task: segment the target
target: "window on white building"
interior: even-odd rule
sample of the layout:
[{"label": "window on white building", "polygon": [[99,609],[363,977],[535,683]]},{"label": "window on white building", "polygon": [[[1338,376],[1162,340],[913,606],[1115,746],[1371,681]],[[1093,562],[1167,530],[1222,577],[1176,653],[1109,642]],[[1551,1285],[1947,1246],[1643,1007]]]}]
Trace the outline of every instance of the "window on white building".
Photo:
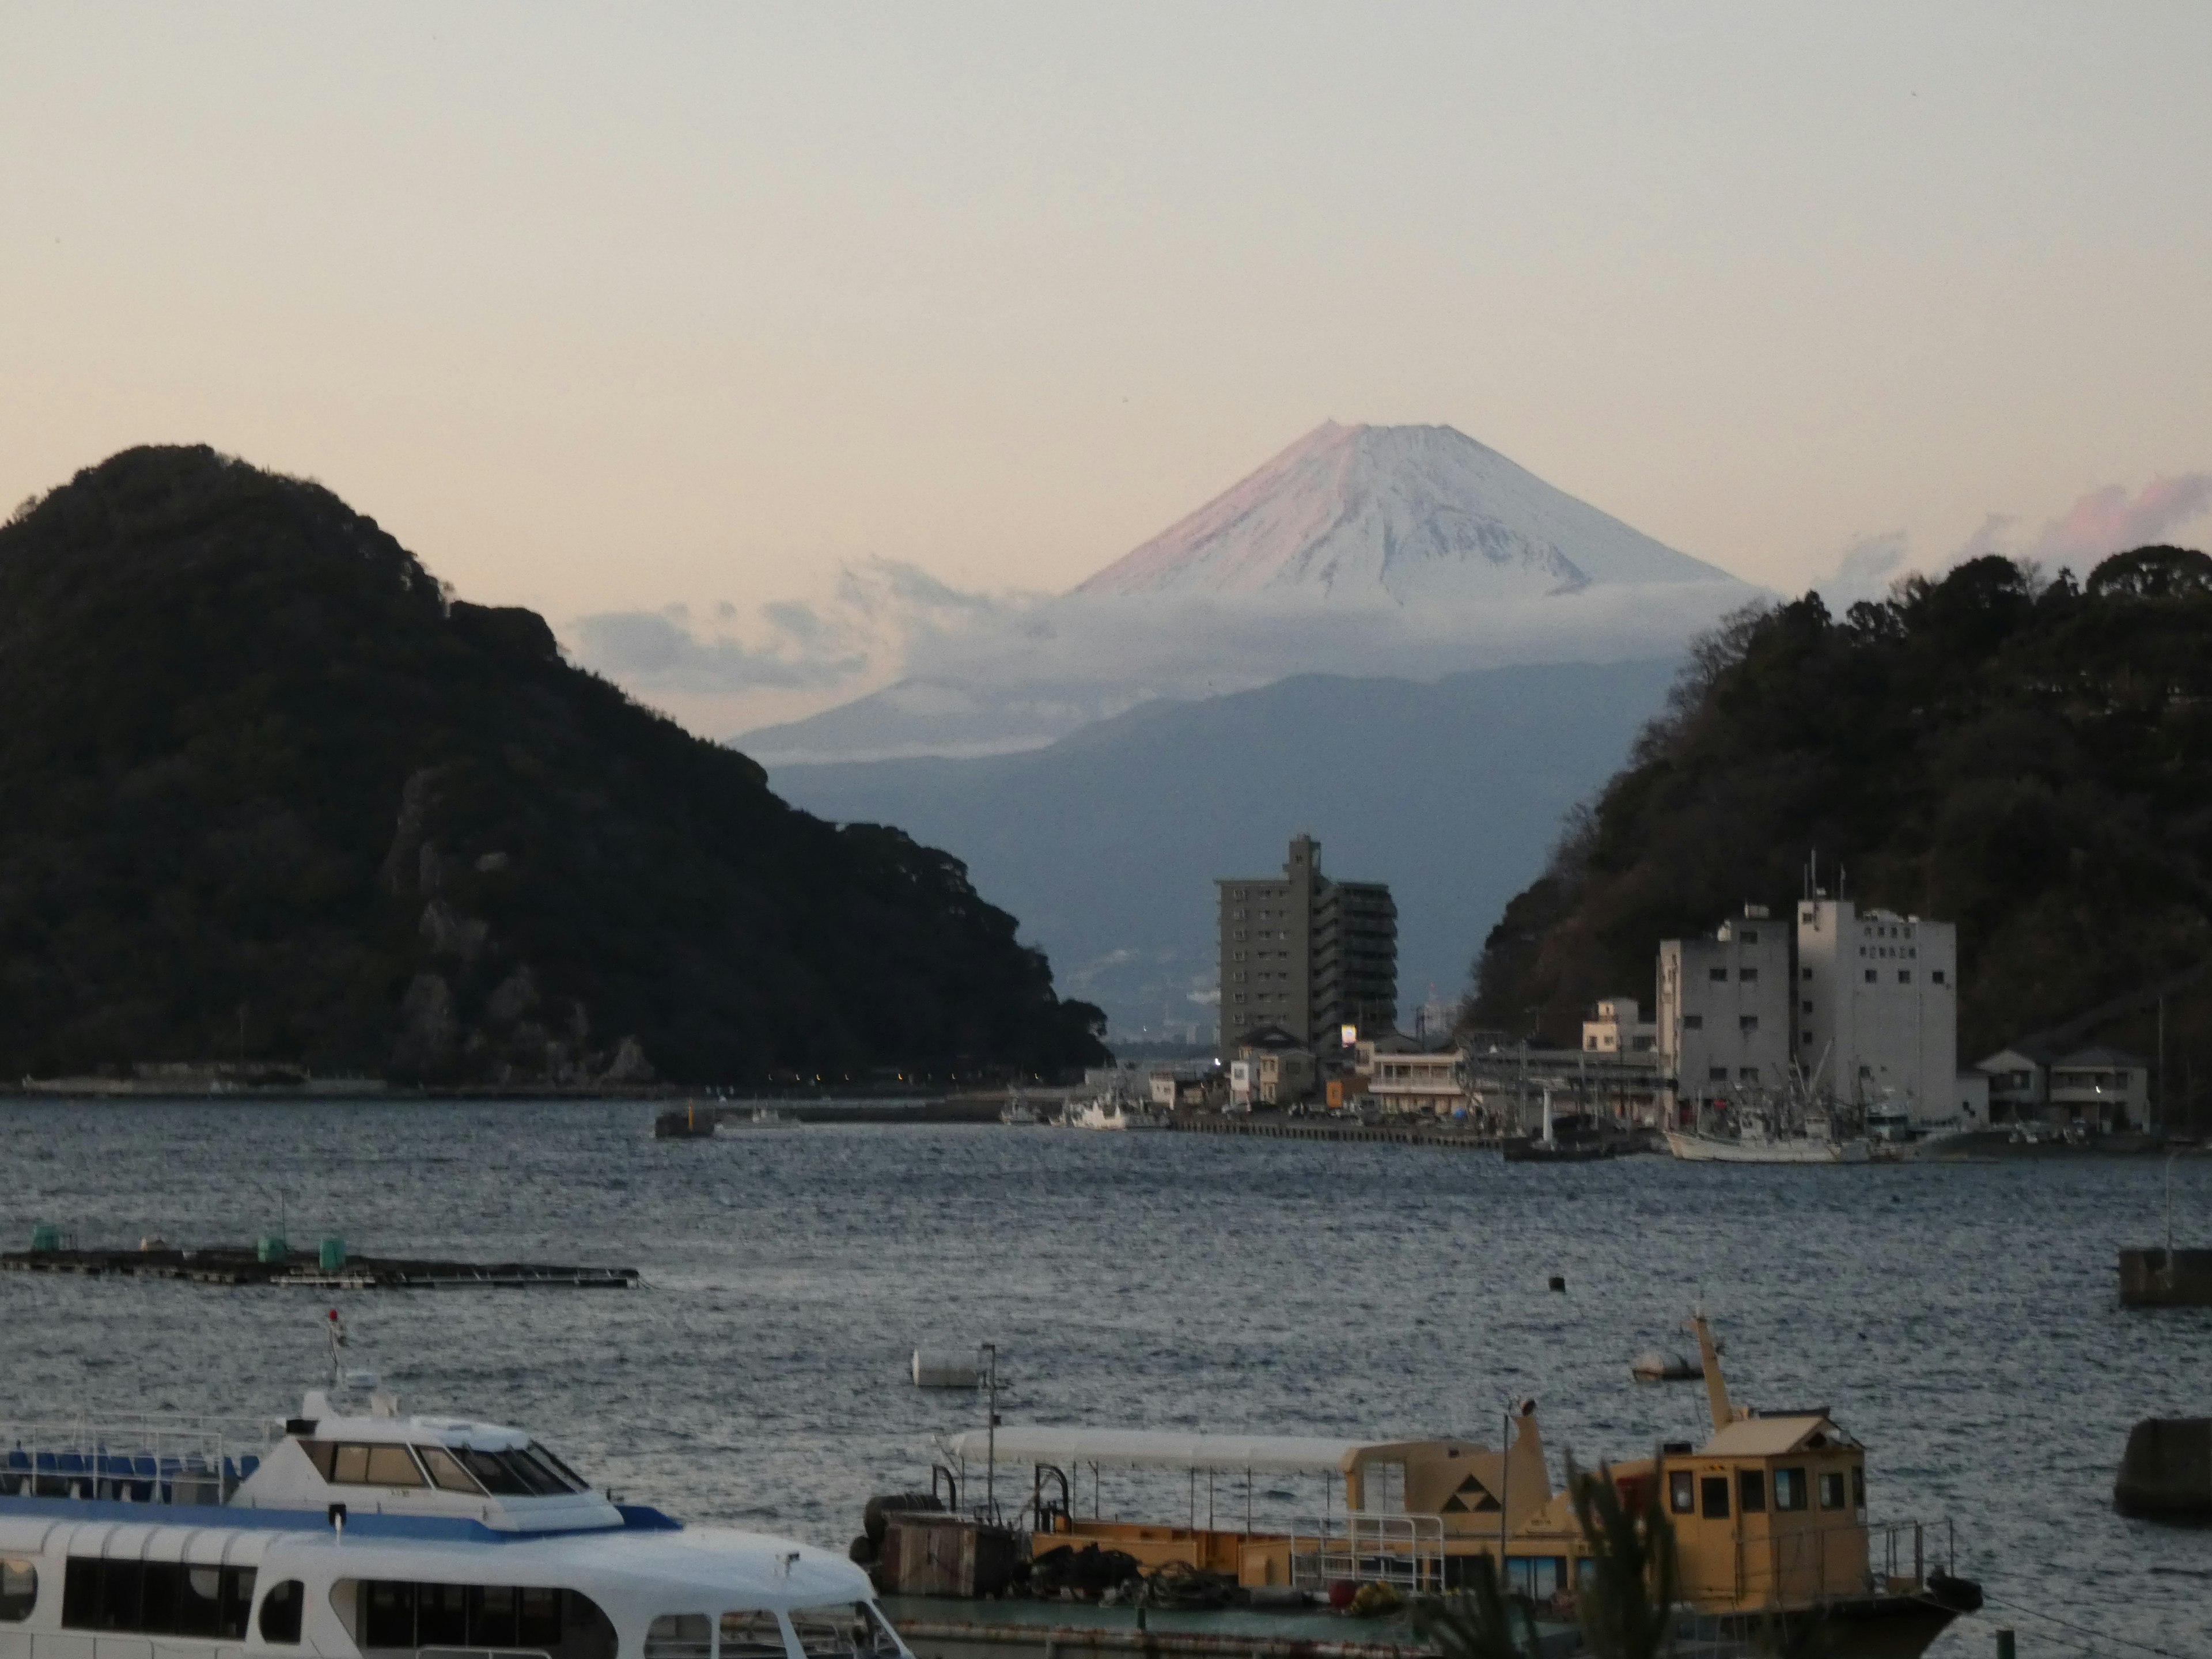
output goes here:
[{"label": "window on white building", "polygon": [[1911,978],[1911,969],[1899,970],[1898,978],[1899,983],[1910,984]]},{"label": "window on white building", "polygon": [[1740,981],[1747,982],[1755,981],[1758,977],[1758,969],[1754,967],[1746,967],[1739,969],[1738,977]]},{"label": "window on white building", "polygon": [[1681,1024],[1684,1030],[1702,1030],[1702,1014],[1686,1014],[1682,1016]]},{"label": "window on white building", "polygon": [[1946,983],[1946,975],[1945,970],[1938,969],[1931,971],[1931,981],[1934,984],[1940,985]]},{"label": "window on white building", "polygon": [[1759,1026],[1759,1018],[1753,1014],[1740,1017],[1740,1030],[1746,1034],[1755,1032]]},{"label": "window on white building", "polygon": [[1739,1080],[1747,1083],[1757,1083],[1759,1079],[1759,1069],[1755,1066],[1741,1067],[1738,1073]]},{"label": "window on white building", "polygon": [[1865,972],[1865,981],[1869,983],[1875,983],[1877,979],[1877,970],[1869,968]]},{"label": "window on white building", "polygon": [[1709,977],[1712,981],[1725,982],[1728,977],[1728,969],[1724,967],[1714,967],[1709,970]]},{"label": "window on white building", "polygon": [[1711,1067],[1709,1073],[1709,1081],[1725,1083],[1729,1079],[1729,1070],[1725,1066]]}]

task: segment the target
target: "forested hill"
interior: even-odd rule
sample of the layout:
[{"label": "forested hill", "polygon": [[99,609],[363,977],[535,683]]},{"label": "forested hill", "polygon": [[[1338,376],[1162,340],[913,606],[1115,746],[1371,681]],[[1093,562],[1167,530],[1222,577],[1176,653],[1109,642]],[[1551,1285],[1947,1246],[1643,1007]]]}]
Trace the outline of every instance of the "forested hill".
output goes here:
[{"label": "forested hill", "polygon": [[977,896],[959,863],[883,826],[832,827],[779,801],[755,763],[632,703],[610,684],[568,665],[536,614],[456,603],[398,542],[324,489],[191,447],[126,451],[16,512],[0,540],[0,1075],[52,1074],[148,1062],[244,1059],[439,1080],[584,1081],[607,1075],[757,1082],[772,1071],[1064,1067],[1100,1056],[1095,1009],[1056,999],[1043,957],[1016,943],[1016,921]]},{"label": "forested hill", "polygon": [[[1657,942],[1709,928],[1750,900],[1783,908],[1800,896],[1808,854],[1859,903],[1957,922],[1960,933],[1962,1062],[2206,961],[2212,940],[2212,560],[2196,551],[2152,546],[2106,559],[2082,584],[1985,556],[1833,617],[1817,596],[1736,617],[1699,643],[1671,702],[1592,807],[1571,821],[1546,874],[1514,900],[1477,961],[1475,1020],[1572,1042],[1585,1006],[1602,994],[1634,994],[1651,1006]],[[2212,1020],[2175,1018],[2169,1029],[2194,1026],[2173,1073],[2178,1100],[2185,1067],[2212,1090]],[[2149,1041],[2147,1015],[2110,1039]]]}]

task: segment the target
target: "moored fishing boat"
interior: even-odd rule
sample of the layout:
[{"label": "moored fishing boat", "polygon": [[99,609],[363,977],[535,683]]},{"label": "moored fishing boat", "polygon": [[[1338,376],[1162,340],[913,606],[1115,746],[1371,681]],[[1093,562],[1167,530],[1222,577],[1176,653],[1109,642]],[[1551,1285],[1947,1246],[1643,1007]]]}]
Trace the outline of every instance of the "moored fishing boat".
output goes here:
[{"label": "moored fishing boat", "polygon": [[1699,1132],[1668,1130],[1663,1132],[1672,1156],[1686,1161],[1774,1164],[1854,1164],[1871,1162],[1871,1152],[1864,1139],[1838,1140],[1808,1133],[1776,1135],[1757,1127],[1734,1137]]}]

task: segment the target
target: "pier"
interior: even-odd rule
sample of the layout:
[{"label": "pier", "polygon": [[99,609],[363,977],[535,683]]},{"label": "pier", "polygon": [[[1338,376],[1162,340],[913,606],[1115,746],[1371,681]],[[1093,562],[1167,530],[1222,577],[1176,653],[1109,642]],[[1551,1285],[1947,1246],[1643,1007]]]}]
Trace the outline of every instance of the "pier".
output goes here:
[{"label": "pier", "polygon": [[1177,1133],[1290,1139],[1316,1141],[1362,1142],[1445,1146],[1473,1151],[1496,1151],[1501,1144],[1498,1135],[1433,1125],[1366,1124],[1357,1121],[1280,1116],[1230,1117],[1212,1115],[1178,1114],[1170,1127]]}]

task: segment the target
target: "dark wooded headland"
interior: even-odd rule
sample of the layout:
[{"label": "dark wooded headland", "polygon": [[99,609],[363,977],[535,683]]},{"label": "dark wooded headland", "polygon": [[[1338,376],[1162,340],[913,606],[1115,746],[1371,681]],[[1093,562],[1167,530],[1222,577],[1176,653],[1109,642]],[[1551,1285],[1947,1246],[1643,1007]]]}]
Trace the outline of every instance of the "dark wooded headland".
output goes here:
[{"label": "dark wooded headland", "polygon": [[458,602],[392,538],[315,483],[271,475],[198,447],[125,452],[17,512],[0,541],[0,1075],[76,1073],[125,1063],[246,1056],[422,1081],[580,1081],[599,1075],[756,1083],[773,1071],[1057,1069],[1102,1058],[1097,1010],[1054,996],[1047,961],[1016,942],[1016,920],[979,898],[959,862],[884,826],[827,824],[778,800],[751,760],[681,730],[563,660],[538,615]]},{"label": "dark wooded headland", "polygon": [[1477,961],[1477,1021],[1516,1032],[1531,1023],[1570,1044],[1586,1005],[1603,995],[1651,995],[1655,942],[1698,933],[1748,900],[1784,908],[1800,896],[1809,854],[1818,851],[1822,884],[1893,910],[1955,921],[1960,930],[1961,1058],[1989,1052],[2023,1034],[2091,1023],[2149,1053],[2155,1044],[2155,994],[2167,989],[2168,1092],[2179,1120],[2196,1093],[2212,1097],[2212,973],[2173,984],[2212,957],[2212,561],[2193,550],[2151,546],[2105,560],[2083,583],[1985,556],[1833,618],[1817,595],[1740,617],[1701,642],[1670,703],[1591,809],[1571,823],[1545,874],[1514,900]]}]

